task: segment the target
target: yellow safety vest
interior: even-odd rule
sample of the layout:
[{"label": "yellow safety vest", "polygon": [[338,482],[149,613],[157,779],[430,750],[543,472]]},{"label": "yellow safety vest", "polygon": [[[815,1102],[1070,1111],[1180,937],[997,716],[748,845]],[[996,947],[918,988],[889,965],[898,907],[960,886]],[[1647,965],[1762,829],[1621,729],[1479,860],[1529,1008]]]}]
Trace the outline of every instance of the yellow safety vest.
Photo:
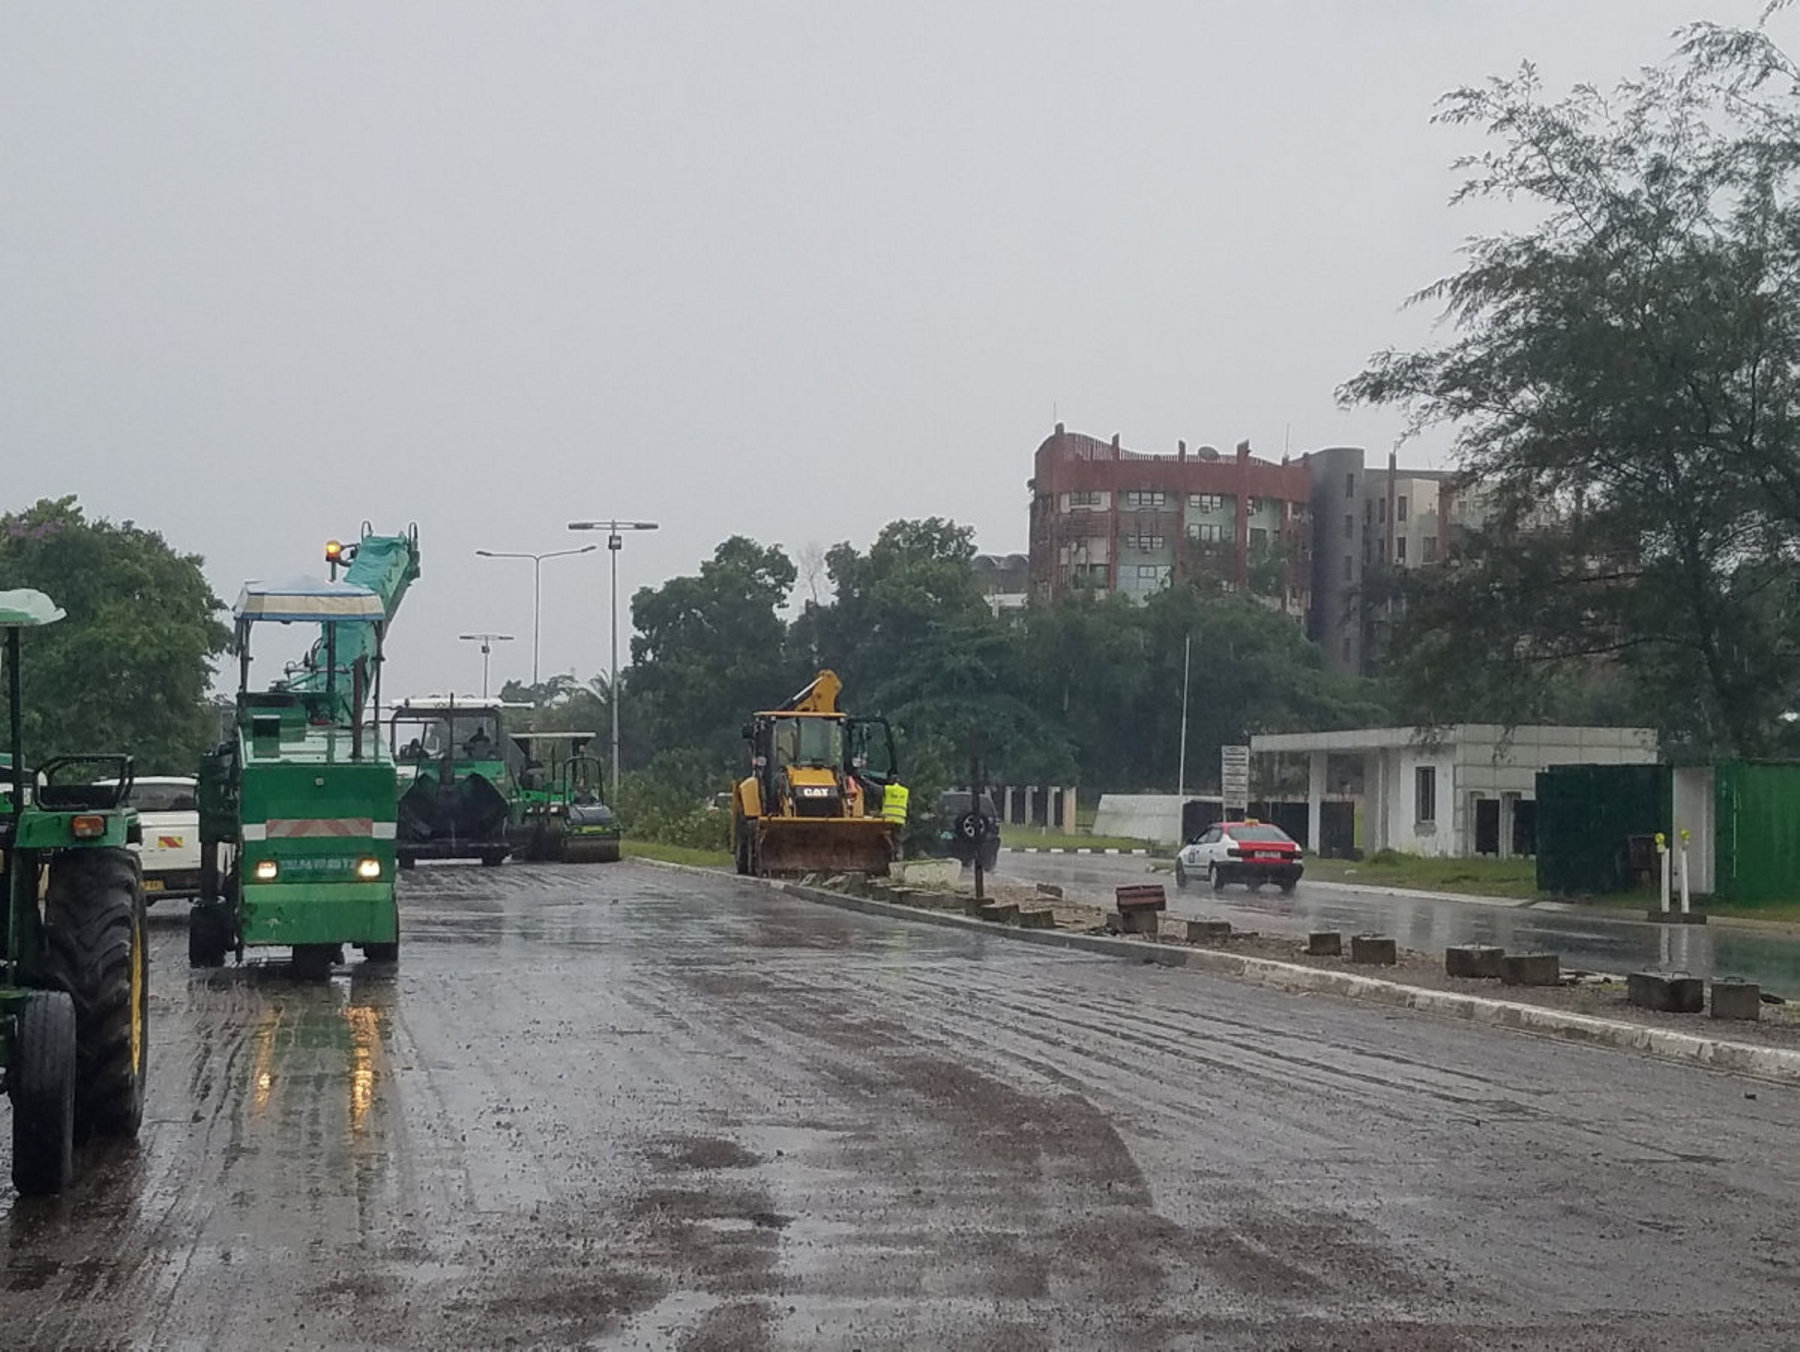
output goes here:
[{"label": "yellow safety vest", "polygon": [[909,791],[903,784],[891,783],[884,787],[882,799],[882,816],[884,820],[904,825],[907,819]]}]

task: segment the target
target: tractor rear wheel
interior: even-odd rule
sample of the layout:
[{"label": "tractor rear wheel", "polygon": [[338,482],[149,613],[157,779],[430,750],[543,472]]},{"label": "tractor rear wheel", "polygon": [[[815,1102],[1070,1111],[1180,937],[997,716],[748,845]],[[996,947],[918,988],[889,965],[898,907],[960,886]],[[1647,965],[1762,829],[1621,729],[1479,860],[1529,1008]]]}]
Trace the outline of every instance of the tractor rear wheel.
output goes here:
[{"label": "tractor rear wheel", "polygon": [[297,980],[308,981],[326,980],[330,976],[332,967],[342,960],[342,946],[338,944],[302,944],[293,946],[290,964],[291,975]]},{"label": "tractor rear wheel", "polygon": [[736,873],[740,875],[749,875],[752,871],[750,832],[747,819],[740,814],[734,820],[734,852]]},{"label": "tractor rear wheel", "polygon": [[190,968],[217,968],[223,965],[226,955],[234,945],[230,921],[222,905],[218,903],[199,902],[190,909],[188,924],[188,955]]},{"label": "tractor rear wheel", "polygon": [[62,853],[51,866],[45,909],[46,948],[44,970],[47,985],[67,992],[73,1002],[77,1029],[76,1136],[135,1136],[142,1119],[148,1048],[148,980],[144,906],[137,857],[127,849],[95,848]]},{"label": "tractor rear wheel", "polygon": [[8,1083],[12,1107],[12,1182],[24,1196],[46,1196],[61,1192],[72,1180],[77,1066],[77,1023],[73,1001],[61,991],[35,991],[27,997],[19,1014]]},{"label": "tractor rear wheel", "polygon": [[400,945],[397,941],[389,943],[372,943],[361,945],[365,961],[379,963],[397,963]]}]

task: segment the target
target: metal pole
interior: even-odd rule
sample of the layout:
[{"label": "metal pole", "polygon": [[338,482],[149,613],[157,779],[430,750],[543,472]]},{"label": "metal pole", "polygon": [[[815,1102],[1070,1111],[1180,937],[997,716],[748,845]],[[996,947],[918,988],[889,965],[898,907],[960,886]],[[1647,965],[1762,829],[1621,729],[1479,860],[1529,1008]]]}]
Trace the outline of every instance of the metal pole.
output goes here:
[{"label": "metal pole", "polygon": [[1187,750],[1187,739],[1189,700],[1189,684],[1191,661],[1191,634],[1184,638],[1184,670],[1182,704],[1180,724],[1180,736],[1178,782],[1178,801],[1185,801],[1185,769]]},{"label": "metal pole", "polygon": [[608,538],[608,547],[611,559],[611,673],[609,695],[611,710],[611,739],[612,803],[616,812],[619,799],[620,777],[620,727],[618,665],[618,582],[617,565],[623,537],[613,532]]},{"label": "metal pole", "polygon": [[534,615],[532,683],[534,691],[539,682],[539,641],[541,626],[541,572],[542,556],[534,556]]},{"label": "metal pole", "polygon": [[12,626],[7,631],[7,651],[10,735],[11,745],[12,815],[17,817],[23,813],[25,802],[25,787],[22,698],[21,647],[19,626]]},{"label": "metal pole", "polygon": [[489,668],[491,648],[487,641],[483,641],[481,648],[483,659],[482,699],[487,700],[489,687]]},{"label": "metal pole", "polygon": [[618,799],[621,772],[619,663],[618,646],[618,560],[623,530],[646,531],[659,529],[656,522],[615,520],[571,521],[567,528],[574,531],[606,530],[608,534],[608,549],[611,556],[611,686],[610,694],[612,731],[612,779],[614,804]]}]

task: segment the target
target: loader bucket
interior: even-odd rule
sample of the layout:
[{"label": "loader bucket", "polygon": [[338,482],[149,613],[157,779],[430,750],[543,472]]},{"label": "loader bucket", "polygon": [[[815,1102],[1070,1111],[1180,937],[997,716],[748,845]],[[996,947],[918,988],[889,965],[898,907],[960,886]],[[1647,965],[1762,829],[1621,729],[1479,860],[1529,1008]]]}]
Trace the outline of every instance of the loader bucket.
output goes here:
[{"label": "loader bucket", "polygon": [[810,872],[842,873],[856,871],[872,876],[886,876],[893,854],[894,826],[878,818],[781,818],[764,818],[757,823],[755,841],[755,872],[764,876],[795,876]]}]

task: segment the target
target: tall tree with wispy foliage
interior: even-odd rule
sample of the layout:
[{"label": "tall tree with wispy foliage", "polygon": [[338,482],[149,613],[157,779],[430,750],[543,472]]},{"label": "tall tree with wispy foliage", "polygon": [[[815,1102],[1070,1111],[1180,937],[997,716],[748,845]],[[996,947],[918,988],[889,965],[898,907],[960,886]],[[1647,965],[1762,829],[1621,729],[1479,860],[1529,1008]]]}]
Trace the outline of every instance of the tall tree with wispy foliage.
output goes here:
[{"label": "tall tree with wispy foliage", "polygon": [[1530,228],[1483,235],[1467,244],[1465,267],[1415,298],[1444,308],[1450,337],[1420,352],[1382,351],[1340,393],[1347,402],[1405,407],[1411,431],[1449,427],[1462,471],[1488,495],[1496,514],[1486,529],[1459,540],[1448,565],[1406,575],[1392,658],[1411,711],[1425,718],[1541,716],[1572,677],[1628,686],[1669,738],[1703,751],[1754,755],[1780,746],[1800,689],[1800,417],[1800,72],[1769,28],[1785,6],[1775,4],[1752,31],[1704,24],[1682,30],[1672,59],[1607,92],[1586,86],[1549,98],[1532,68],[1445,96],[1437,120],[1487,132],[1490,148],[1458,163],[1465,176],[1453,202],[1504,202],[1533,211]]}]

